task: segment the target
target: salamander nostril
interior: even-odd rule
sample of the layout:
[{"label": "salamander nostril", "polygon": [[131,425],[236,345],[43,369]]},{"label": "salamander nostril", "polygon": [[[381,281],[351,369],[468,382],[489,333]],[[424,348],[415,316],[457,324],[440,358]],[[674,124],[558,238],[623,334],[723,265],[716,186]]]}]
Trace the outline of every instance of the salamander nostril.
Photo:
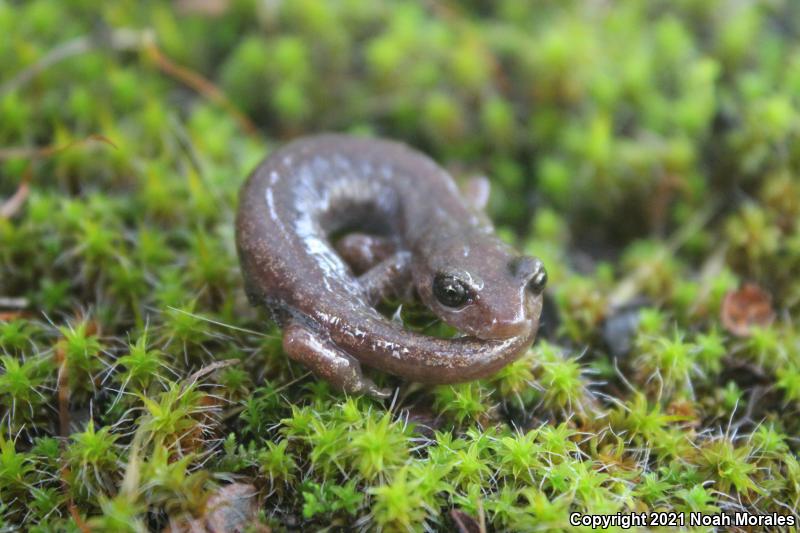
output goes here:
[{"label": "salamander nostril", "polygon": [[512,259],[509,263],[509,268],[512,275],[521,279],[529,279],[534,274],[541,263],[540,261],[532,257],[526,256],[520,256]]}]

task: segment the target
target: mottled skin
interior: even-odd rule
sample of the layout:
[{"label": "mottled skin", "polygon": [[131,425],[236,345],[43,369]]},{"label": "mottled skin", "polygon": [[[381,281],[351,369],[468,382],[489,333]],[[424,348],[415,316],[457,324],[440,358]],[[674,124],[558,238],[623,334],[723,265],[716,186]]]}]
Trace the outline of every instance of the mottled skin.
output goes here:
[{"label": "mottled skin", "polygon": [[[522,354],[535,338],[542,304],[541,290],[547,278],[540,261],[520,255],[496,237],[488,219],[462,197],[450,176],[426,156],[400,143],[330,134],[299,139],[274,152],[252,174],[242,188],[236,226],[237,246],[247,292],[253,303],[266,306],[283,328],[285,353],[346,392],[386,395],[361,374],[360,363],[415,381],[441,384],[472,380],[490,375]],[[379,314],[373,305],[387,294],[410,294],[412,289],[438,317],[467,335],[452,339],[441,339],[410,332]],[[436,276],[455,275],[468,294],[468,302],[455,308],[441,303],[433,281]],[[486,185],[473,185],[479,203],[485,201]],[[334,248],[332,236],[348,233]]]}]

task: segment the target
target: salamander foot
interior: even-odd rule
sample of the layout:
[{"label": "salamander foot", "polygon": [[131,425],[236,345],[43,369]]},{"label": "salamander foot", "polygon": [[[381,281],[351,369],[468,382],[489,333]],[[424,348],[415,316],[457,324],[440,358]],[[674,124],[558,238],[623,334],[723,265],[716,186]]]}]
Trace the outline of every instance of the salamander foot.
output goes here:
[{"label": "salamander foot", "polygon": [[304,365],[317,376],[327,381],[340,390],[352,394],[368,394],[378,399],[387,399],[392,393],[385,389],[381,389],[371,380],[363,376],[359,362],[335,346],[329,340],[324,339],[301,324],[293,323],[285,328],[283,335],[283,346],[284,350],[290,358]]},{"label": "salamander foot", "polygon": [[353,270],[357,274],[362,274],[397,252],[397,244],[389,237],[360,233],[351,233],[341,238],[336,244],[336,250],[343,259]]}]

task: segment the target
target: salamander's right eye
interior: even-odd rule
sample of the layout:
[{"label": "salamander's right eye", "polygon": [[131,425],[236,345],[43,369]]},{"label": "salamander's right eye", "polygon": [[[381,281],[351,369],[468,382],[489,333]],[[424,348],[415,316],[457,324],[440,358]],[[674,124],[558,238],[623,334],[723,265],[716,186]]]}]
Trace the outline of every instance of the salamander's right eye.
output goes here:
[{"label": "salamander's right eye", "polygon": [[537,259],[535,265],[534,271],[528,283],[528,288],[535,294],[541,294],[546,286],[548,280],[548,276],[545,268],[541,261]]},{"label": "salamander's right eye", "polygon": [[511,274],[521,280],[533,294],[539,295],[546,286],[548,278],[546,270],[541,260],[533,257],[525,256],[521,256],[511,260],[509,264]]},{"label": "salamander's right eye", "polygon": [[470,298],[470,291],[467,285],[463,281],[452,275],[439,273],[435,277],[433,283],[433,293],[437,300],[443,305],[449,307],[460,307],[466,304]]}]

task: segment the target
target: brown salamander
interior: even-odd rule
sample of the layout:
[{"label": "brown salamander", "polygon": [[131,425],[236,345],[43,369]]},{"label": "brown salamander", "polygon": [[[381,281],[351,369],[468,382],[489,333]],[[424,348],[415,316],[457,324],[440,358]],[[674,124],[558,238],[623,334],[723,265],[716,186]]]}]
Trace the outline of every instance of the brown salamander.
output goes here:
[{"label": "brown salamander", "polygon": [[[488,194],[483,182],[474,182],[472,204],[461,194],[449,174],[426,156],[398,142],[328,134],[297,139],[271,154],[251,175],[241,189],[236,225],[237,248],[248,295],[252,303],[266,306],[283,328],[283,346],[287,355],[344,391],[384,397],[388,394],[362,375],[360,363],[415,381],[440,384],[467,381],[492,374],[521,355],[535,339],[547,276],[540,260],[520,255],[498,238],[479,204]],[[374,305],[389,293],[408,294],[411,289],[440,318],[466,335],[450,339],[435,338],[409,331],[379,313]]]}]

